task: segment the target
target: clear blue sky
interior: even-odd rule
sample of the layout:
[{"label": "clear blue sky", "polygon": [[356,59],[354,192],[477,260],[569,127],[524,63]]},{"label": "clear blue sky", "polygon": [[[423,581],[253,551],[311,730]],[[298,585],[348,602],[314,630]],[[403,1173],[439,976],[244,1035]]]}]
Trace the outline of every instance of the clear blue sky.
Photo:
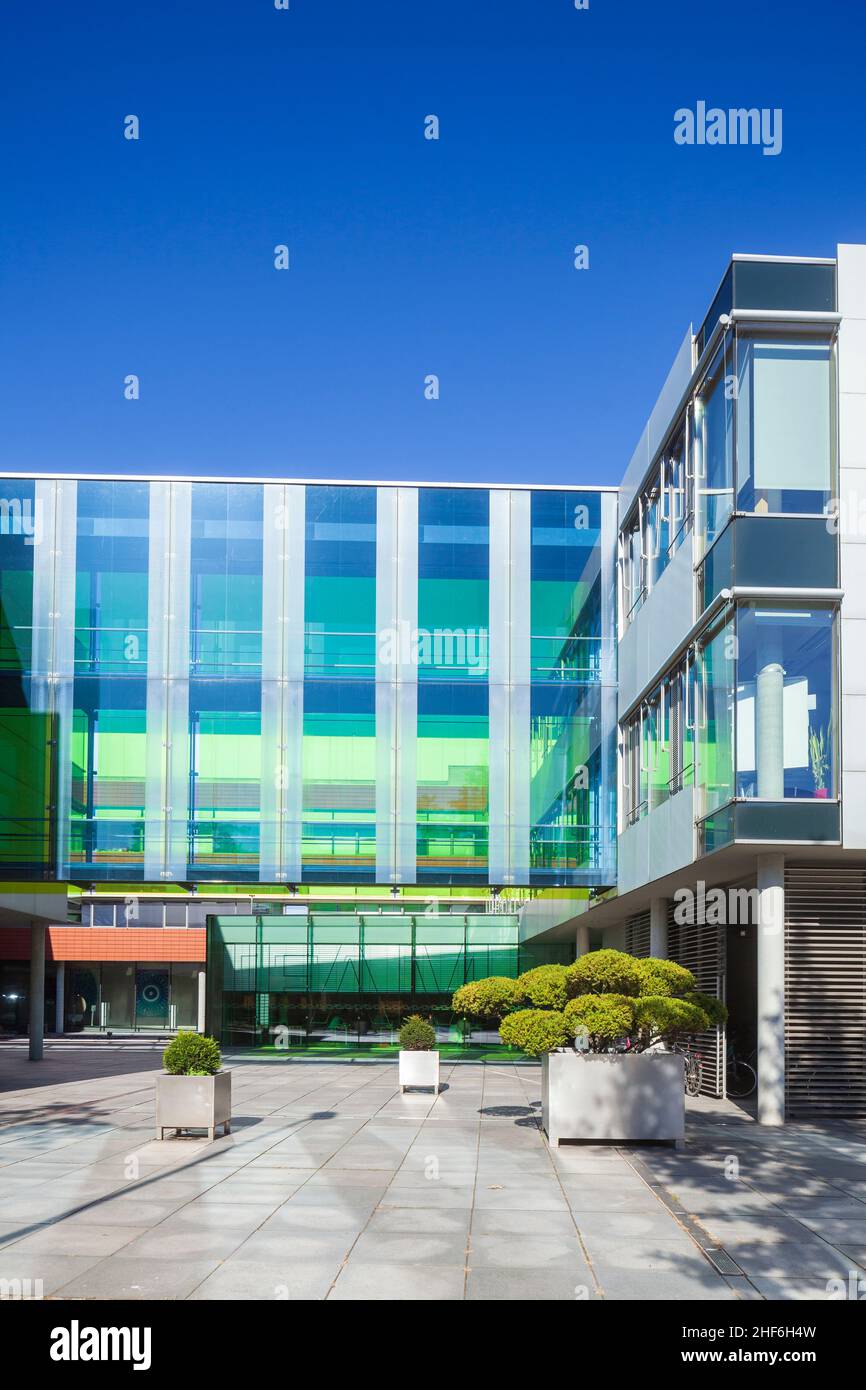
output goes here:
[{"label": "clear blue sky", "polygon": [[[3,363],[0,381],[2,469],[617,483],[688,322],[703,316],[731,251],[833,255],[837,241],[866,241],[866,10],[859,0],[787,3],[595,0],[581,13],[567,0],[293,0],[287,13],[265,0],[19,3],[3,8],[3,209],[0,227]],[[672,113],[702,98],[711,105],[783,108],[783,153],[772,159],[754,147],[677,147]],[[423,117],[434,112],[442,124],[438,143],[423,139]],[[590,245],[590,271],[572,269],[574,244]],[[275,244],[290,245],[291,270],[273,269]],[[123,378],[140,376],[141,400],[124,401]],[[140,116],[141,140],[123,139],[125,115]],[[440,376],[441,399],[424,400],[426,374]]]}]

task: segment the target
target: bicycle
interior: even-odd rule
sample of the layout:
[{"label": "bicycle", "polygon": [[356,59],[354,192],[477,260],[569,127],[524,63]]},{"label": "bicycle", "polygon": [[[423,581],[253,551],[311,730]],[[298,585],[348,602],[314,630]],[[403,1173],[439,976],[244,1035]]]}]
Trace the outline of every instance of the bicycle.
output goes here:
[{"label": "bicycle", "polygon": [[700,1053],[692,1052],[682,1046],[674,1044],[672,1050],[682,1057],[684,1065],[684,1085],[685,1093],[691,1097],[698,1097],[701,1093],[703,1076],[702,1058]]},{"label": "bicycle", "polygon": [[[675,1043],[670,1050],[678,1055],[683,1059],[684,1069],[684,1085],[685,1093],[692,1098],[701,1094],[703,1075],[702,1058],[700,1053],[694,1053]],[[631,1039],[626,1038],[624,1050],[627,1052],[632,1050]]]},{"label": "bicycle", "polygon": [[727,1048],[726,1059],[726,1094],[729,1099],[744,1099],[752,1095],[757,1088],[757,1073],[755,1067],[744,1058],[740,1057],[734,1052],[733,1045],[729,1043]]}]

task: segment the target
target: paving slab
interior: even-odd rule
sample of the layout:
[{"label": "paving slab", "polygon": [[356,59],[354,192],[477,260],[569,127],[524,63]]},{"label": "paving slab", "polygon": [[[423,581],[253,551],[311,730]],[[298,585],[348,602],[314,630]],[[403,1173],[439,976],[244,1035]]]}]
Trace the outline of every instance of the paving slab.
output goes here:
[{"label": "paving slab", "polygon": [[[153,1139],[153,1081],[160,1055],[76,1049],[59,1056],[49,1041],[42,1072],[0,1048],[0,1075],[9,1087],[0,1115],[0,1271],[16,1262],[22,1279],[39,1264],[47,1296],[58,1298],[461,1300],[711,1299],[829,1297],[849,1277],[866,1279],[866,1129],[821,1123],[763,1131],[743,1109],[701,1098],[688,1102],[688,1147],[682,1152],[641,1145],[565,1145],[551,1152],[539,1125],[540,1070],[534,1066],[443,1066],[444,1091],[398,1095],[393,1061],[343,1064],[293,1059],[263,1062],[250,1053],[231,1056],[235,1113],[233,1133],[212,1143],[204,1137]],[[726,1252],[744,1273],[721,1276],[701,1250],[696,1235],[722,1260]],[[737,1161],[737,1181],[728,1181],[732,1155]]]}]

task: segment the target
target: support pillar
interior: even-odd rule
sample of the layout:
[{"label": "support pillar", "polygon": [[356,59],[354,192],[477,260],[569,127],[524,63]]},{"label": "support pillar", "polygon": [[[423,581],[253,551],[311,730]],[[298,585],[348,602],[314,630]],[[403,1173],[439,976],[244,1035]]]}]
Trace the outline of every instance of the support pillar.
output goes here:
[{"label": "support pillar", "polygon": [[668,900],[664,898],[653,898],[650,907],[650,956],[655,958],[666,959],[668,952]]},{"label": "support pillar", "polygon": [[585,955],[589,950],[589,926],[588,922],[579,922],[576,929],[576,953],[577,957]]},{"label": "support pillar", "polygon": [[41,922],[31,922],[30,977],[29,1039],[29,1060],[38,1061],[43,1060],[44,1022],[45,960],[45,925]]},{"label": "support pillar", "polygon": [[55,1030],[56,1035],[62,1035],[64,1031],[65,1005],[65,962],[57,962],[56,966],[55,989]]},{"label": "support pillar", "polygon": [[759,912],[757,936],[757,1018],[758,1122],[765,1125],[783,1125],[785,1118],[785,1002],[784,993],[785,945],[784,854],[760,855],[757,865],[757,883]]},{"label": "support pillar", "polygon": [[205,1033],[206,1023],[206,973],[205,969],[201,969],[198,973],[197,1019],[197,1029],[200,1034]]}]

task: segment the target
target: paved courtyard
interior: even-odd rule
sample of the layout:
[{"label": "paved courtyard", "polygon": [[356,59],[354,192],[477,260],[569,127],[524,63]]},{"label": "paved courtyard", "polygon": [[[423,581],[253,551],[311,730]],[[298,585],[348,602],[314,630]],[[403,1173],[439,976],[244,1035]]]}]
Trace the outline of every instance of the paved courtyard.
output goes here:
[{"label": "paved courtyard", "polygon": [[536,1065],[445,1065],[441,1095],[399,1091],[393,1062],[330,1062],[232,1057],[234,1132],[212,1144],[196,1136],[154,1141],[153,1076],[160,1066],[158,1050],[84,1045],[48,1046],[43,1064],[30,1064],[20,1046],[0,1045],[0,1279],[6,1292],[28,1286],[54,1299],[516,1299],[615,1299],[714,1300],[853,1297],[866,1270],[866,1127],[838,1126],[761,1130],[742,1109],[700,1100],[689,1104],[689,1143],[683,1154],[662,1148],[548,1147],[540,1128],[540,1070]]}]

